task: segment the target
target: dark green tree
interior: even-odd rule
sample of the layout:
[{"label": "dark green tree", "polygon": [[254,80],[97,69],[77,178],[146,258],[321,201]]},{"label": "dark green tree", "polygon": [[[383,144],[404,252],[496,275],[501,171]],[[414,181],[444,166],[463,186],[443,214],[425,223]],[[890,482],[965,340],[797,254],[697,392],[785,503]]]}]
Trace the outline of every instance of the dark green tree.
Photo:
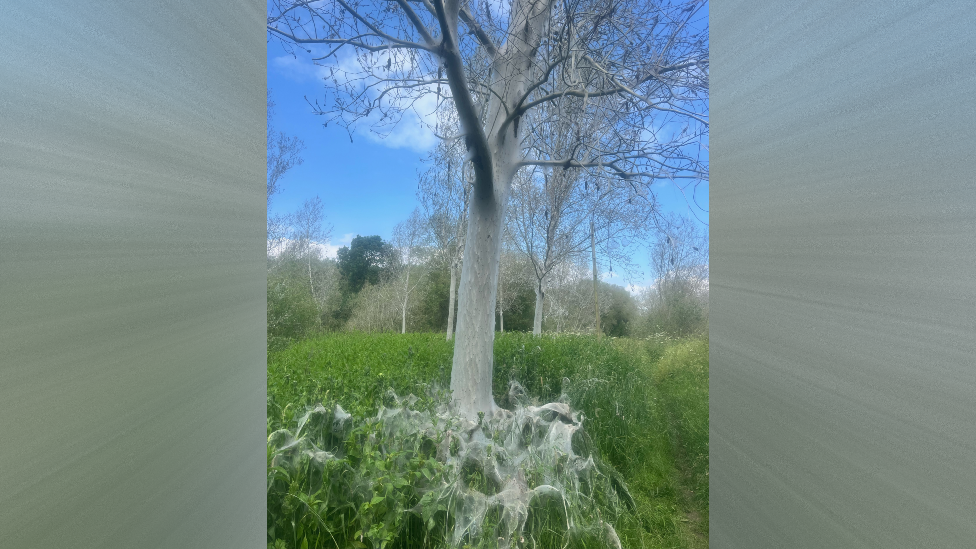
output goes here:
[{"label": "dark green tree", "polygon": [[358,293],[367,281],[374,286],[379,283],[382,272],[388,263],[390,251],[388,245],[377,235],[365,237],[357,235],[351,242],[349,247],[343,247],[338,250],[337,254],[339,273],[347,292]]},{"label": "dark green tree", "polygon": [[[632,324],[638,316],[636,301],[627,290],[622,287],[613,284],[601,283],[601,289],[610,295],[605,310],[601,312],[601,329],[605,335],[613,337],[623,337],[631,335]],[[601,295],[601,300],[606,299]]]}]

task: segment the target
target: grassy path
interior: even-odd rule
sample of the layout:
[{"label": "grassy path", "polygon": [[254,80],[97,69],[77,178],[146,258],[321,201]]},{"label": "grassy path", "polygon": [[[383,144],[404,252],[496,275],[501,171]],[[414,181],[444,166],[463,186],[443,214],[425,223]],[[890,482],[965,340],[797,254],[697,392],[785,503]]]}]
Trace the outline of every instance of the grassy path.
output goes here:
[{"label": "grassy path", "polygon": [[708,548],[708,343],[706,338],[676,342],[665,346],[619,339],[616,346],[643,372],[653,380],[653,399],[659,400],[668,438],[668,451],[674,466],[672,479],[677,483],[676,497],[683,516],[680,526],[682,547]]}]

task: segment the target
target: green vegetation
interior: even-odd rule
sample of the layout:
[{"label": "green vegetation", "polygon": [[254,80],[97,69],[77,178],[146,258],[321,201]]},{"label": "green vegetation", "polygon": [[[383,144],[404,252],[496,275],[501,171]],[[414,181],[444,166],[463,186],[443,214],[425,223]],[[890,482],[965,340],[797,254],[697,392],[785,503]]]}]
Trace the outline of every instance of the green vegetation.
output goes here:
[{"label": "green vegetation", "polygon": [[[495,547],[502,543],[483,534],[503,528],[511,518],[499,505],[479,509],[476,522],[457,513],[465,493],[491,494],[499,488],[477,468],[461,468],[461,480],[452,480],[444,458],[458,453],[458,439],[446,432],[459,426],[445,421],[427,430],[395,431],[393,421],[376,421],[378,410],[399,410],[409,393],[419,397],[408,408],[431,415],[444,399],[442,389],[449,385],[453,346],[441,334],[325,334],[268,354],[268,547],[449,547],[452,531],[465,533],[455,539],[459,545]],[[494,391],[496,403],[511,410],[510,381],[520,382],[531,405],[566,400],[582,420],[586,433],[573,438],[573,453],[593,456],[599,473],[570,478],[557,457],[553,468],[540,461],[525,467],[528,487],[577,482],[579,486],[562,497],[532,498],[524,518],[526,536],[513,540],[512,547],[612,547],[599,520],[612,524],[624,547],[708,547],[708,344],[706,339],[603,339],[581,336],[543,336],[507,332],[496,335]],[[300,451],[296,437],[307,437],[318,451]],[[485,423],[482,428],[489,440],[498,434]],[[472,499],[465,509],[478,507]]]}]

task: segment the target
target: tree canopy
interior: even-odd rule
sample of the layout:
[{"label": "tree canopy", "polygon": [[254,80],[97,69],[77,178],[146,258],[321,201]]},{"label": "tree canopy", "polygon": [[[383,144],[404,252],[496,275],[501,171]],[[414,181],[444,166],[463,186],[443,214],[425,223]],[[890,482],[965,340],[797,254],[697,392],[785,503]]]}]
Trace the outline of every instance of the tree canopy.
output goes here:
[{"label": "tree canopy", "polygon": [[339,273],[345,283],[348,290],[352,292],[359,292],[367,282],[373,285],[379,284],[381,273],[389,258],[389,248],[379,235],[365,237],[357,235],[351,242],[350,246],[338,248],[337,256]]}]

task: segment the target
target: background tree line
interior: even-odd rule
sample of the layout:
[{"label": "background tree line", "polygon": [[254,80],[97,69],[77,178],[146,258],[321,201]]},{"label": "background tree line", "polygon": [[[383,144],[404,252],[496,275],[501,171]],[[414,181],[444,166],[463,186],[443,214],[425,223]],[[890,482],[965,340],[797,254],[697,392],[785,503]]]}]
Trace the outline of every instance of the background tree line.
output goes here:
[{"label": "background tree line", "polygon": [[[558,333],[593,333],[596,320],[593,307],[599,302],[601,332],[607,336],[687,335],[707,330],[708,236],[690,221],[674,216],[650,216],[653,205],[635,203],[634,196],[584,177],[578,170],[544,167],[520,177],[512,194],[500,263],[495,330]],[[455,324],[457,282],[462,260],[471,177],[465,170],[464,151],[457,141],[444,140],[427,158],[428,170],[419,175],[419,207],[395,228],[392,239],[358,235],[333,258],[324,257],[322,246],[331,236],[322,201],[316,196],[291,215],[268,216],[268,340],[271,347],[321,331],[412,332],[443,332],[450,340]],[[273,130],[273,102],[268,94],[268,202],[270,206],[288,169],[301,163],[302,141]],[[595,300],[590,253],[618,272],[633,267],[627,259],[640,252],[648,253],[656,278],[654,286],[631,293],[622,287],[599,281]],[[444,113],[439,121],[446,133],[457,129],[457,122]]]}]

